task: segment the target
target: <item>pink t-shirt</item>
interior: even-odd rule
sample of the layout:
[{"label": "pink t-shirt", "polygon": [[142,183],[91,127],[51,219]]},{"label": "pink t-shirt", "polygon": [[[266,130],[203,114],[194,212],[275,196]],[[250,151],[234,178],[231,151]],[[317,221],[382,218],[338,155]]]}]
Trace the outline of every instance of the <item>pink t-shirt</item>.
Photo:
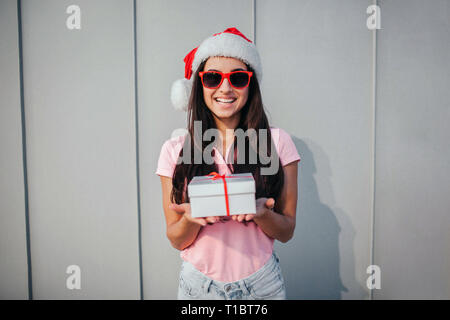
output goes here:
[{"label": "pink t-shirt", "polygon": [[[188,247],[181,251],[181,258],[191,263],[201,272],[212,279],[223,282],[233,282],[247,277],[262,267],[272,255],[274,239],[266,235],[257,224],[252,221],[246,224],[229,219],[223,223],[219,222],[201,228],[195,241]],[[158,162],[157,175],[172,177],[175,168],[179,153],[183,146],[185,136],[180,136],[168,140],[163,144]],[[284,166],[294,161],[299,161],[300,157],[289,134],[282,129],[276,128],[271,128],[272,138],[280,159],[281,165]],[[219,174],[231,174],[220,152],[216,149],[214,158],[219,170]],[[231,149],[231,144],[224,158],[228,159],[228,154]]]}]

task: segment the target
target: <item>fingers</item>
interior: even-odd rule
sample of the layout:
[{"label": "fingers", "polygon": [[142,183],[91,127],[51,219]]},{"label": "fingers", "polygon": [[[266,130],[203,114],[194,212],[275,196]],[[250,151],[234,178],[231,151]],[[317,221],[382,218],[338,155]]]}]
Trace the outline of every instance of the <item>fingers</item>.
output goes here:
[{"label": "fingers", "polygon": [[242,222],[243,218],[243,216],[246,216],[244,215],[231,215],[231,218],[235,221]]},{"label": "fingers", "polygon": [[[201,218],[193,218],[188,214],[186,214],[187,218],[191,221],[201,225],[205,227],[208,223],[213,224],[221,221],[220,216],[213,216]],[[175,211],[178,213],[185,213],[190,213],[190,211],[186,204],[182,204],[171,203],[168,208]],[[240,214],[238,215],[232,215],[231,218],[232,220],[240,222],[246,221],[247,222],[253,220],[256,214]],[[266,201],[265,206],[269,207],[274,205],[274,200],[271,198]]]},{"label": "fingers", "polygon": [[220,218],[219,220],[219,217],[215,216],[210,216],[212,217],[207,217],[205,218],[208,223],[214,223],[219,222]]},{"label": "fingers", "polygon": [[242,214],[238,215],[232,215],[232,219],[239,222],[248,221],[252,221],[255,215],[255,214]]},{"label": "fingers", "polygon": [[232,220],[239,222],[247,221],[246,222],[253,220],[253,219],[255,216],[255,214],[242,214],[238,215],[233,215],[231,216]]},{"label": "fingers", "polygon": [[266,200],[265,204],[267,208],[272,209],[273,209],[273,208],[275,204],[275,200],[272,198],[270,198]]},{"label": "fingers", "polygon": [[253,219],[255,216],[255,214],[249,214],[245,215],[245,221],[249,221],[253,220]]}]

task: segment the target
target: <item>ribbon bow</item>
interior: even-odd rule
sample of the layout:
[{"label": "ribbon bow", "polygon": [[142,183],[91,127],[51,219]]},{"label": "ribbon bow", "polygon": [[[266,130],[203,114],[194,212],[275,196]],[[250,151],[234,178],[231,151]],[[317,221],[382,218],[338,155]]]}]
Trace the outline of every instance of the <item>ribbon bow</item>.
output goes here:
[{"label": "ribbon bow", "polygon": [[226,206],[227,216],[230,216],[229,201],[228,195],[226,178],[236,178],[253,177],[251,176],[229,176],[224,174],[222,175],[216,172],[212,172],[207,175],[207,176],[211,176],[210,177],[203,180],[213,180],[222,179],[224,187],[224,191]]}]

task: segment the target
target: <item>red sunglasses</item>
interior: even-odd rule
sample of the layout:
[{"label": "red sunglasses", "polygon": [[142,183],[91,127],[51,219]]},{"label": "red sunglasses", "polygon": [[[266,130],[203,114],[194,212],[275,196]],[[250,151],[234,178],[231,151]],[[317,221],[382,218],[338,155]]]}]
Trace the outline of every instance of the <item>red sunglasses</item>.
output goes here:
[{"label": "red sunglasses", "polygon": [[221,86],[225,77],[232,87],[236,89],[244,89],[249,85],[253,72],[247,71],[235,71],[227,73],[223,73],[219,71],[203,71],[198,73],[202,81],[203,86],[210,89],[215,89]]}]

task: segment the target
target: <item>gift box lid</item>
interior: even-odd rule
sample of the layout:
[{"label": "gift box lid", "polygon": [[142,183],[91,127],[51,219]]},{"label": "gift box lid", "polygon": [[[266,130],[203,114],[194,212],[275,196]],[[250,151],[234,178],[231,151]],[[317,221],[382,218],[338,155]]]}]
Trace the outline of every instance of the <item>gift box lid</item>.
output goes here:
[{"label": "gift box lid", "polygon": [[[213,179],[213,176],[195,176],[191,181],[188,186],[189,197],[224,195],[224,190],[223,179],[219,178]],[[227,191],[229,195],[235,194],[246,193],[255,193],[255,182],[253,177],[251,173],[242,173],[236,174],[226,175]]]}]

